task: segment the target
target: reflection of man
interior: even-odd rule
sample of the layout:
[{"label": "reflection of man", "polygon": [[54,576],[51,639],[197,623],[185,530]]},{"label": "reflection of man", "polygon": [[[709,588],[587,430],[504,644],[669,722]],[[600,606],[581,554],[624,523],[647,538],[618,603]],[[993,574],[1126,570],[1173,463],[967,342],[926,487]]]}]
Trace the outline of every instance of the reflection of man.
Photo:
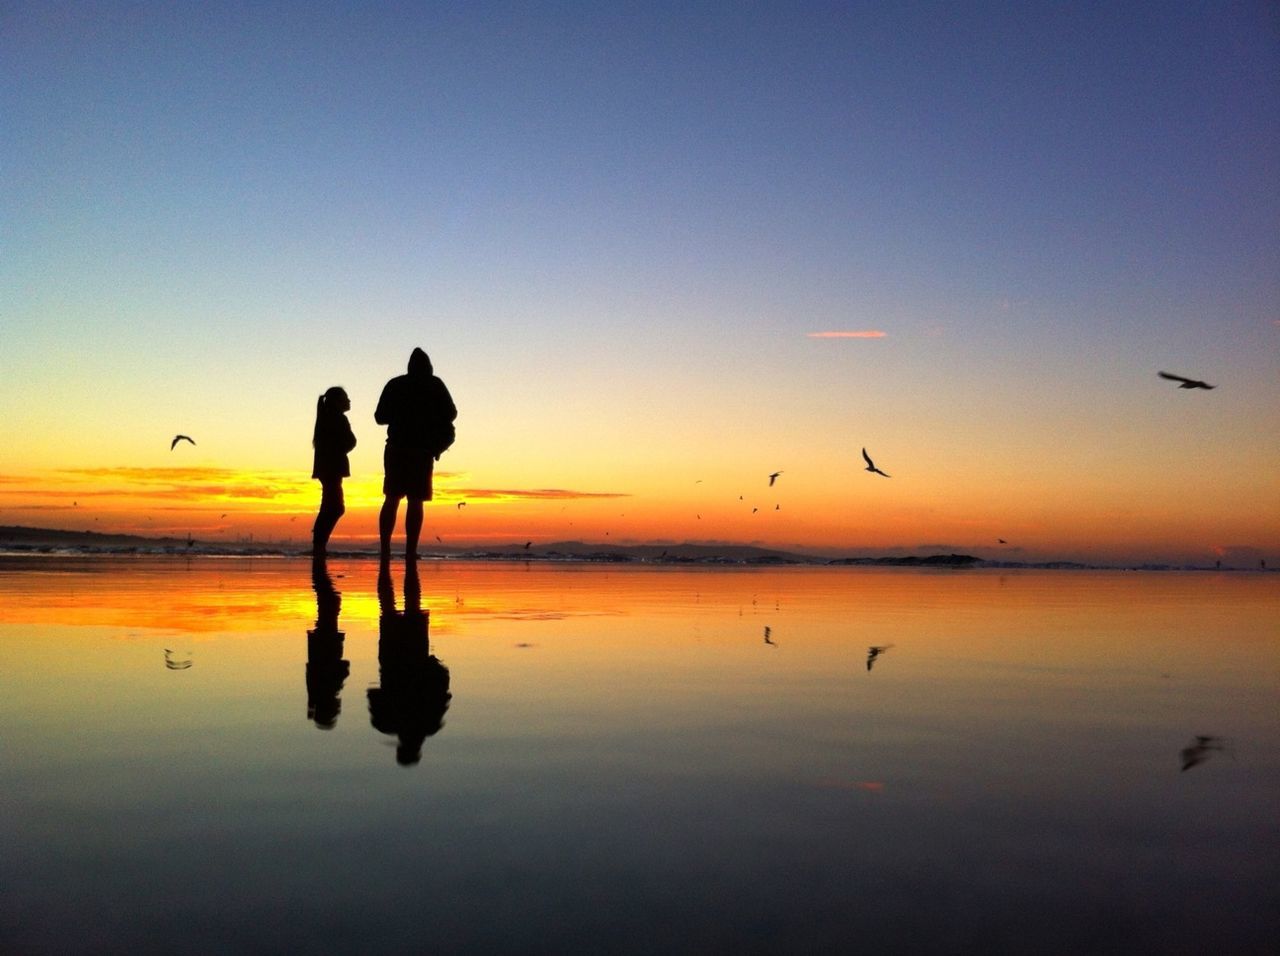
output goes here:
[{"label": "reflection of man", "polygon": [[420,762],[423,741],[440,730],[451,699],[449,670],[429,651],[429,612],[422,609],[420,585],[416,565],[411,562],[406,567],[404,612],[396,611],[394,590],[389,569],[384,565],[379,574],[378,591],[380,605],[379,644],[380,686],[367,690],[371,723],[377,731],[398,737],[396,757],[398,763],[407,766]]},{"label": "reflection of man", "polygon": [[375,421],[388,428],[384,459],[384,503],[379,515],[380,553],[383,560],[389,560],[391,545],[400,499],[407,498],[405,523],[407,560],[415,560],[423,518],[423,502],[433,500],[433,462],[451,444],[457,411],[449,391],[441,379],[435,376],[429,357],[421,348],[415,348],[410,356],[407,374],[393,378],[385,385],[375,411]]},{"label": "reflection of man", "polygon": [[349,662],[342,658],[345,634],[337,628],[341,605],[341,596],[334,586],[323,561],[317,561],[312,564],[312,585],[316,595],[317,614],[315,627],[307,632],[308,642],[308,658],[306,667],[307,713],[319,729],[332,729],[336,724],[341,705],[339,695],[350,668]]}]

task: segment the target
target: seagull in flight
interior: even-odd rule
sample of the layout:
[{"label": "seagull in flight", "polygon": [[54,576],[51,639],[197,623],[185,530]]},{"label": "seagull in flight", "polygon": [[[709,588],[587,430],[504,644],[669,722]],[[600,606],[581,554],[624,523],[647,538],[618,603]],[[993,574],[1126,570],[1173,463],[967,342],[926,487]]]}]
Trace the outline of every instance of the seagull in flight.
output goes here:
[{"label": "seagull in flight", "polygon": [[890,644],[881,646],[870,646],[868,649],[868,655],[866,663],[867,671],[870,672],[875,661],[878,657],[889,649],[895,645]]},{"label": "seagull in flight", "polygon": [[1208,760],[1212,752],[1229,752],[1225,742],[1222,737],[1197,735],[1191,744],[1180,751],[1183,772]]},{"label": "seagull in flight", "polygon": [[892,477],[877,468],[864,447],[862,450],[862,456],[867,464],[866,470],[886,477]]},{"label": "seagull in flight", "polygon": [[195,441],[189,436],[182,434],[176,434],[171,442],[171,451],[175,448],[179,441],[186,441],[192,444],[193,446],[196,445]]},{"label": "seagull in flight", "polygon": [[1181,383],[1178,388],[1185,389],[1203,389],[1208,390],[1217,387],[1200,380],[1196,380],[1163,371],[1159,371],[1158,376],[1164,379]]},{"label": "seagull in flight", "polygon": [[774,486],[776,479],[784,472],[780,471],[769,474],[769,485],[770,487]]}]

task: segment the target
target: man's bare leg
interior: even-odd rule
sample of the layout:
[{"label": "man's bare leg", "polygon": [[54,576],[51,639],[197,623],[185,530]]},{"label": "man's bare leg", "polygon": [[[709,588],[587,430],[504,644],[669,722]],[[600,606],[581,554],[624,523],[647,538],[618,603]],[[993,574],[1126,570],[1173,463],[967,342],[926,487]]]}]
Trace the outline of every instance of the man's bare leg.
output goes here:
[{"label": "man's bare leg", "polygon": [[406,560],[415,560],[417,556],[417,549],[423,521],[423,500],[409,498],[406,504]]},{"label": "man's bare leg", "polygon": [[391,552],[391,540],[395,527],[399,502],[399,498],[387,496],[379,514],[380,556],[383,560],[389,560]]}]

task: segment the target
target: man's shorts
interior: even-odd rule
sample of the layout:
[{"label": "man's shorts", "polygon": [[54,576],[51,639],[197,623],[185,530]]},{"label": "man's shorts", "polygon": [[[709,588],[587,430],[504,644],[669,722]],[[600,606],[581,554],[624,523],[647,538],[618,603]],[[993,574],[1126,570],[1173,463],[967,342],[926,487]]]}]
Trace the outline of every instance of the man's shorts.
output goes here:
[{"label": "man's shorts", "polygon": [[427,501],[433,498],[433,456],[426,451],[387,444],[384,451],[384,473],[383,494],[388,497]]}]

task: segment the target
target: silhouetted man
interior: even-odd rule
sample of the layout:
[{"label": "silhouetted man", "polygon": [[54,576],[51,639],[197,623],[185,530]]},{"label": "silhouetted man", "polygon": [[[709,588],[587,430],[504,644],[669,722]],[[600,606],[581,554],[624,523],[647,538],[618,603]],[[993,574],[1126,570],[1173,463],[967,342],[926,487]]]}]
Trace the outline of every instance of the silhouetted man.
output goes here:
[{"label": "silhouetted man", "polygon": [[452,444],[456,409],[446,385],[435,375],[429,358],[421,348],[415,348],[410,356],[407,374],[391,379],[385,386],[375,411],[375,422],[388,427],[384,459],[384,503],[379,516],[380,550],[382,561],[388,561],[401,498],[407,498],[405,523],[407,560],[415,560],[423,518],[423,502],[433,498],[433,462]]}]

